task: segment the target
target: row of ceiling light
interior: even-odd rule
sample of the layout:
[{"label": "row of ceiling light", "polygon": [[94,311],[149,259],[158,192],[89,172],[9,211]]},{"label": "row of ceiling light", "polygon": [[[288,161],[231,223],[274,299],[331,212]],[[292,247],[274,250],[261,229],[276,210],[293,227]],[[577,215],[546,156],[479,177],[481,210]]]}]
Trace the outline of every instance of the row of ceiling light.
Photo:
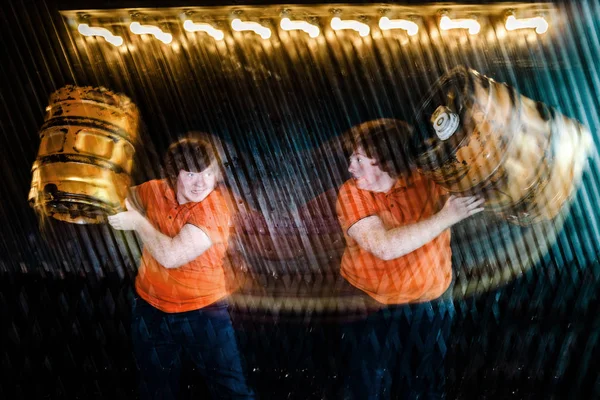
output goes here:
[{"label": "row of ceiling light", "polygon": [[[530,18],[517,19],[512,13],[506,17],[505,24],[506,30],[511,31],[519,29],[534,29],[539,34],[545,33],[548,29],[548,22],[541,16]],[[480,23],[475,18],[451,19],[446,15],[442,15],[439,21],[440,30],[464,29],[473,35],[479,33],[481,29]],[[404,30],[410,37],[418,34],[419,26],[414,22],[407,19],[391,19],[382,16],[379,20],[379,28],[383,31],[398,29]],[[164,31],[160,27],[153,25],[143,25],[138,22],[131,22],[129,26],[131,32],[140,35],[151,35],[165,44],[172,43],[173,35]],[[286,31],[303,31],[313,39],[321,34],[319,26],[303,20],[292,20],[286,17],[281,19],[280,28]],[[122,46],[123,38],[114,34],[106,28],[90,26],[86,23],[79,23],[78,30],[82,35],[102,37],[108,42],[116,46]],[[331,28],[336,31],[341,30],[349,30],[356,31],[362,37],[368,36],[371,30],[370,26],[357,20],[343,19],[334,16],[330,22]],[[238,32],[251,31],[265,39],[269,39],[272,33],[270,28],[254,21],[243,21],[238,18],[231,20],[231,28]],[[189,32],[203,32],[218,40],[224,40],[224,32],[207,23],[198,23],[186,18],[183,23],[183,28]]]}]

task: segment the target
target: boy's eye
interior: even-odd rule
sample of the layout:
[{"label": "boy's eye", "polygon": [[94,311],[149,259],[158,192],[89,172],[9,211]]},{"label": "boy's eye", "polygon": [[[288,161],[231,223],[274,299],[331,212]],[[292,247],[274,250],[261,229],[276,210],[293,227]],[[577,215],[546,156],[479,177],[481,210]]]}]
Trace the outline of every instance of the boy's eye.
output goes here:
[{"label": "boy's eye", "polygon": [[192,173],[188,173],[187,175],[188,177],[192,177],[195,175]]}]

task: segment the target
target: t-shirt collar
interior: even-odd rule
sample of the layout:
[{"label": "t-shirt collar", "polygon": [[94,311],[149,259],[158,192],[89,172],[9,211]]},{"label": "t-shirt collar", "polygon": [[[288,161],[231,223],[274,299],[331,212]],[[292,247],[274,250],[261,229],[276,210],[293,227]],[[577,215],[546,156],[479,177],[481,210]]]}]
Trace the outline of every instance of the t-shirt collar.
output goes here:
[{"label": "t-shirt collar", "polygon": [[176,205],[180,205],[179,204],[177,200],[175,192],[169,183],[165,180],[164,183],[164,189],[163,194],[166,199],[171,203],[175,203]]},{"label": "t-shirt collar", "polygon": [[388,195],[405,189],[410,185],[408,184],[413,184],[421,178],[418,174],[414,174],[409,177],[402,176],[398,177],[395,183],[390,189],[389,191],[384,194]]}]

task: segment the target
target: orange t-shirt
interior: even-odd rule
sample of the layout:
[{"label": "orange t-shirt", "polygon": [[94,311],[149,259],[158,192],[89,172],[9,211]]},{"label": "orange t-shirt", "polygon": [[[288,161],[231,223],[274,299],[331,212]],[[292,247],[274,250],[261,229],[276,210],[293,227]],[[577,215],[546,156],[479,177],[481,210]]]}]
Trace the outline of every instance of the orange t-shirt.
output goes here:
[{"label": "orange t-shirt", "polygon": [[150,304],[167,313],[191,311],[207,306],[231,293],[227,288],[223,265],[230,229],[231,214],[227,206],[225,198],[218,187],[199,203],[188,203],[180,205],[177,201],[175,193],[165,180],[152,180],[132,189],[134,198],[132,204],[142,209],[146,217],[157,230],[170,237],[175,237],[184,225],[191,224],[203,230],[212,241],[212,246],[197,258],[190,262],[177,268],[166,269],[155,260],[147,249],[143,250],[142,258],[135,284],[137,293]]},{"label": "orange t-shirt", "polygon": [[364,250],[347,234],[348,230],[353,224],[366,217],[376,215],[380,217],[386,230],[414,223],[432,216],[437,210],[437,204],[442,192],[439,186],[415,173],[409,186],[405,179],[401,179],[385,194],[358,189],[353,179],[346,181],[340,188],[336,207],[339,220],[346,239],[347,246],[342,258],[341,267],[341,274],[349,283],[363,291],[379,302],[385,304],[400,304],[433,300],[441,296],[450,285],[452,278],[450,238],[450,231],[446,230],[432,241],[404,256],[391,260],[385,261]]}]

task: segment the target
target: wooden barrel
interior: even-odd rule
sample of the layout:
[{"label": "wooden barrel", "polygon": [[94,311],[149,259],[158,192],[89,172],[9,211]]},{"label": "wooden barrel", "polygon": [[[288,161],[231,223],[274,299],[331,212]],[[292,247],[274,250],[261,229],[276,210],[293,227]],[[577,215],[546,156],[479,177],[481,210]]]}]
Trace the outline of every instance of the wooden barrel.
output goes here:
[{"label": "wooden barrel", "polygon": [[40,144],[38,154],[32,168],[32,182],[28,198],[31,206],[42,216],[50,216],[58,220],[82,224],[104,222],[106,215],[124,210],[124,201],[131,182],[130,175],[133,163],[134,147],[138,132],[139,116],[137,108],[128,97],[110,91],[101,87],[80,87],[69,85],[51,94],[43,126],[40,130]]},{"label": "wooden barrel", "polygon": [[421,104],[415,116],[415,132],[411,140],[411,149],[417,169],[452,193],[459,195],[479,194],[485,196],[487,209],[516,224],[525,225],[554,218],[571,195],[580,179],[592,140],[590,132],[575,120],[568,118],[543,104],[521,95],[512,87],[497,82],[470,69],[458,67],[445,75],[436,82]]}]

